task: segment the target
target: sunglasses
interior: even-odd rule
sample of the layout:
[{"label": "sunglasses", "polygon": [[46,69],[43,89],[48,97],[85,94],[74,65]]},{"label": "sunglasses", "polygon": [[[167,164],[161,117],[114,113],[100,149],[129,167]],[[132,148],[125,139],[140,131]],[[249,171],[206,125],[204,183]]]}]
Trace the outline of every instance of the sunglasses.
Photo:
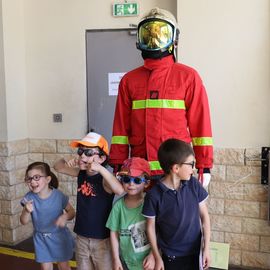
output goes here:
[{"label": "sunglasses", "polygon": [[192,167],[192,170],[195,166],[195,161],[191,161],[193,162],[184,162],[180,164],[183,164],[188,165]]},{"label": "sunglasses", "polygon": [[30,183],[33,179],[34,181],[38,181],[41,179],[39,178],[45,177],[47,176],[37,175],[32,176],[34,177],[25,177],[25,182]]},{"label": "sunglasses", "polygon": [[96,151],[96,150],[89,148],[83,148],[79,147],[77,151],[77,153],[80,157],[83,154],[88,157],[94,156],[95,155],[99,155],[100,157],[101,153]]},{"label": "sunglasses", "polygon": [[128,184],[132,182],[135,184],[139,185],[140,184],[144,182],[145,183],[148,181],[143,177],[138,177],[124,176],[120,176],[120,179],[122,183]]}]

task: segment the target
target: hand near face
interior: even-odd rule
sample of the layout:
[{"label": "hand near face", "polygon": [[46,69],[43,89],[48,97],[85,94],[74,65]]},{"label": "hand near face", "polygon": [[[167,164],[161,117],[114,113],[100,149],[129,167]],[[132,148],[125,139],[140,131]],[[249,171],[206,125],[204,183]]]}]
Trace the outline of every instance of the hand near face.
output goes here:
[{"label": "hand near face", "polygon": [[66,161],[67,166],[70,167],[77,167],[79,163],[78,160],[79,162],[78,158],[74,158],[68,161]]},{"label": "hand near face", "polygon": [[91,163],[88,163],[87,170],[90,172],[94,172],[92,171],[96,172],[100,172],[100,171],[102,167],[103,166],[99,163],[93,160]]}]

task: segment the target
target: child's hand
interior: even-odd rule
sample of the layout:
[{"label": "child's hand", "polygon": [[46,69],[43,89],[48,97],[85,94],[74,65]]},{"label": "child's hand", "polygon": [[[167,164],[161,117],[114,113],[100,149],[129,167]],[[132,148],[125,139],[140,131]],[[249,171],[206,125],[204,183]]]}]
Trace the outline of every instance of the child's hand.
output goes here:
[{"label": "child's hand", "polygon": [[204,250],[203,253],[202,261],[203,267],[203,269],[208,269],[210,266],[211,261],[210,254],[209,248],[208,250]]},{"label": "child's hand", "polygon": [[155,264],[155,270],[165,270],[164,265],[164,263],[161,257],[160,257],[156,259]]},{"label": "child's hand", "polygon": [[74,158],[68,161],[66,161],[66,165],[69,167],[77,167],[79,164],[79,160],[77,156],[76,158]]},{"label": "child's hand", "polygon": [[95,161],[94,161],[90,163],[88,163],[88,165],[87,170],[90,172],[96,171],[94,172],[100,172],[100,171],[103,167],[102,165]]},{"label": "child's hand", "polygon": [[32,213],[34,209],[33,202],[33,200],[28,200],[30,201],[26,201],[25,204],[24,209],[25,209],[27,213]]},{"label": "child's hand", "polygon": [[66,225],[67,220],[67,216],[65,213],[63,214],[57,218],[56,222],[55,223],[56,226],[59,227],[65,227]]},{"label": "child's hand", "polygon": [[150,254],[144,258],[143,263],[143,269],[146,270],[154,270],[155,268],[155,259],[152,253],[150,251]]},{"label": "child's hand", "polygon": [[124,270],[124,269],[120,260],[117,260],[113,262],[113,270]]}]

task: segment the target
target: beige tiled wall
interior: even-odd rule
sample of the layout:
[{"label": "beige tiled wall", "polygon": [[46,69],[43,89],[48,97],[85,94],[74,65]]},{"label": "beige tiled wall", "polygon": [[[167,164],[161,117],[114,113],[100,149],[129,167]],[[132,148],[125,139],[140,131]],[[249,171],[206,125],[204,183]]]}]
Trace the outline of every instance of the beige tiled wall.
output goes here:
[{"label": "beige tiled wall", "polygon": [[[209,198],[208,203],[211,220],[212,232],[211,241],[230,243],[230,265],[253,268],[270,269],[270,227],[267,221],[267,187],[260,185],[260,149],[215,149],[215,165],[211,172],[212,178],[209,188]],[[60,157],[71,158],[73,153],[68,140],[45,140],[31,139],[5,143],[0,143],[0,243],[13,245],[29,237],[32,232],[32,224],[23,226],[18,222],[21,209],[19,202],[22,197],[28,190],[24,182],[24,173],[28,164],[35,161],[44,161],[51,165]],[[70,197],[71,202],[75,207],[76,197],[76,182],[74,178],[59,174],[60,189]],[[72,228],[73,222],[68,225]]]},{"label": "beige tiled wall", "polygon": [[261,185],[261,180],[260,155],[261,149],[215,149],[215,165],[212,171],[212,180],[209,187],[209,211],[211,218],[212,235],[211,241],[230,243],[230,264],[245,267],[266,269],[270,269],[270,227],[267,220],[267,203],[268,187]]}]

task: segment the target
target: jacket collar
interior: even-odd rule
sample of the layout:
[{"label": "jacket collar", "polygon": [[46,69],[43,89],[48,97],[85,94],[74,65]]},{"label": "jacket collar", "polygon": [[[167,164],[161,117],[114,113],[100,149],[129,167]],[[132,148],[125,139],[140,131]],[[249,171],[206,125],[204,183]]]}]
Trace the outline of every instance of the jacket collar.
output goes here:
[{"label": "jacket collar", "polygon": [[160,59],[152,59],[148,58],[144,60],[144,66],[145,68],[150,70],[159,69],[165,69],[170,67],[174,64],[174,60],[173,55],[169,55],[169,56],[164,57]]}]

